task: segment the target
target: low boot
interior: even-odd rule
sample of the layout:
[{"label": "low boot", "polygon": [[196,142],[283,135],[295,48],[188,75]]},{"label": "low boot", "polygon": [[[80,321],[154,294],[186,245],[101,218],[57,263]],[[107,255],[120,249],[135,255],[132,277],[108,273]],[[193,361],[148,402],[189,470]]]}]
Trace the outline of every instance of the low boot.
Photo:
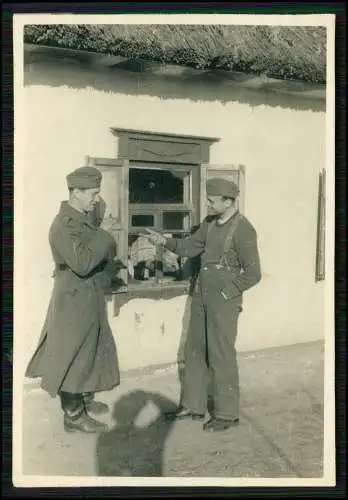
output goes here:
[{"label": "low boot", "polygon": [[204,424],[203,429],[204,431],[209,432],[218,432],[225,431],[233,427],[235,427],[239,424],[239,420],[240,419],[236,418],[232,420],[227,420],[219,418],[216,418],[212,417],[209,421]]},{"label": "low boot", "polygon": [[189,419],[187,418],[194,420],[200,420],[204,419],[204,414],[200,414],[193,412],[192,411],[188,409],[183,407],[179,407],[178,409],[172,412],[167,412],[164,414],[164,418],[169,421],[176,420]]},{"label": "low boot", "polygon": [[64,428],[66,432],[74,432],[78,431],[91,434],[107,432],[108,428],[107,424],[98,421],[92,418],[84,411],[84,412],[77,417],[72,417],[66,414],[64,416]]},{"label": "low boot", "polygon": [[88,412],[94,414],[94,415],[98,415],[108,413],[109,409],[108,405],[102,402],[96,401],[94,399],[94,394],[90,392],[86,393],[83,393],[83,398],[85,407]]}]

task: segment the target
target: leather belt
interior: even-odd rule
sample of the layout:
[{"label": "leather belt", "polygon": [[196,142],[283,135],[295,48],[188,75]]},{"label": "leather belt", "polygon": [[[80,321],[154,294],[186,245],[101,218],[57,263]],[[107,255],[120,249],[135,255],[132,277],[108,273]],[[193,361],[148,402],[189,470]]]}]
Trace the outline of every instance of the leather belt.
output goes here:
[{"label": "leather belt", "polygon": [[68,266],[65,264],[56,264],[56,269],[59,270],[66,270],[70,269],[69,266]]}]

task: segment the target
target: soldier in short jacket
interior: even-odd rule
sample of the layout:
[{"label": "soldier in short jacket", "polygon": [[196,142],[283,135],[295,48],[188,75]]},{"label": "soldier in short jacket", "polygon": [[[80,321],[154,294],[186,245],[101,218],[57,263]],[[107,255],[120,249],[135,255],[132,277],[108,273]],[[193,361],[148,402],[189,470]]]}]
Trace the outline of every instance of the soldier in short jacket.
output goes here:
[{"label": "soldier in short jacket", "polygon": [[90,167],[81,167],[67,176],[67,181],[70,194],[69,201],[62,202],[59,212],[54,219],[49,231],[49,241],[55,264],[54,286],[38,346],[27,367],[26,376],[32,378],[41,377],[41,387],[53,397],[59,395],[64,416],[64,426],[67,432],[77,430],[90,433],[104,431],[108,427],[90,416],[88,412],[96,413],[109,410],[106,404],[93,401],[95,392],[109,390],[118,385],[120,380],[116,346],[108,321],[104,294],[101,277],[105,266],[112,262],[116,255],[116,242],[103,223],[93,224],[90,215],[98,203],[101,181],[101,174],[97,169]]},{"label": "soldier in short jacket", "polygon": [[[183,418],[204,419],[207,407],[207,392],[210,373],[212,378],[212,385],[214,412],[209,421],[204,424],[204,430],[211,431],[224,430],[239,423],[239,377],[235,344],[237,336],[237,327],[239,315],[242,309],[243,293],[261,281],[261,273],[256,230],[247,218],[241,215],[236,207],[236,201],[239,191],[235,183],[215,177],[207,182],[207,191],[209,215],[201,224],[196,232],[186,239],[165,238],[160,234],[148,229],[148,238],[156,244],[160,244],[183,257],[201,257],[201,266],[192,297],[191,318],[185,348],[185,369],[182,405],[174,412],[167,414],[167,418]],[[228,250],[224,253],[226,241],[229,243]]]}]

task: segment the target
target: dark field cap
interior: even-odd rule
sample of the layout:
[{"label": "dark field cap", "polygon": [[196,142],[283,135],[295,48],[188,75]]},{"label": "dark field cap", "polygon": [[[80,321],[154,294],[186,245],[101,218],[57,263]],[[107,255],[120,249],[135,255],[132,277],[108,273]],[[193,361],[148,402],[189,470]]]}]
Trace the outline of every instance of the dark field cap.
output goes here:
[{"label": "dark field cap", "polygon": [[225,179],[219,178],[212,178],[207,181],[206,186],[206,191],[208,196],[221,196],[230,198],[235,199],[239,193],[239,189],[237,185],[233,182]]},{"label": "dark field cap", "polygon": [[67,183],[69,188],[86,189],[96,188],[100,188],[102,177],[102,175],[98,169],[91,167],[86,166],[79,168],[67,175]]}]

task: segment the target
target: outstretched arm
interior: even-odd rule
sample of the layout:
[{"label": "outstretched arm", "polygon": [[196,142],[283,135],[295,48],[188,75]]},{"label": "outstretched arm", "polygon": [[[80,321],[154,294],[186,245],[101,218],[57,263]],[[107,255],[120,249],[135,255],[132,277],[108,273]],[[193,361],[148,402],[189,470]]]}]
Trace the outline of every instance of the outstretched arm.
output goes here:
[{"label": "outstretched arm", "polygon": [[157,245],[159,244],[165,246],[169,250],[183,257],[193,258],[201,254],[204,250],[206,243],[206,239],[208,223],[204,220],[195,233],[184,239],[176,238],[167,238],[160,234],[150,229],[146,229],[147,233],[145,235],[153,244]]}]

